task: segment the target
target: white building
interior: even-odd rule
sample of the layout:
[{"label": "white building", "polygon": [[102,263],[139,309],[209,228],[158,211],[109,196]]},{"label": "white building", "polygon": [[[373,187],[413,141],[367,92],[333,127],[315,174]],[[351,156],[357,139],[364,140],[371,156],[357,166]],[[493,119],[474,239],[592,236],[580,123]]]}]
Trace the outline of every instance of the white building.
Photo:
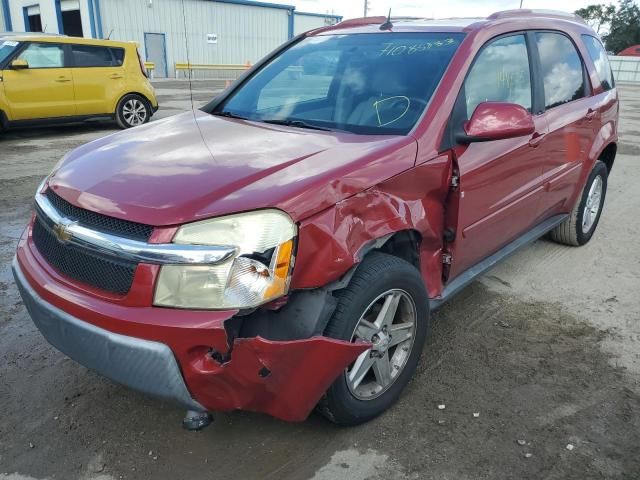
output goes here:
[{"label": "white building", "polygon": [[106,38],[138,42],[143,56],[155,64],[155,78],[173,76],[176,63],[209,64],[252,64],[279,45],[296,35],[307,30],[337,23],[342,18],[336,15],[299,12],[291,5],[245,0],[183,0],[144,0],[0,0],[0,30],[19,32],[41,31],[93,38]]}]

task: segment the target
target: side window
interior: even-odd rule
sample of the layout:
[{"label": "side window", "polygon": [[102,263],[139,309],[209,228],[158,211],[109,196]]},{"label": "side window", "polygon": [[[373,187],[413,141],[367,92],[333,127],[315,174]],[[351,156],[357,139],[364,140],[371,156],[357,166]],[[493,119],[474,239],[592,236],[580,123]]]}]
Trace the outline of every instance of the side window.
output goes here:
[{"label": "side window", "polygon": [[586,47],[590,57],[595,65],[596,71],[601,82],[603,88],[606,92],[614,87],[614,81],[612,71],[609,63],[607,54],[604,48],[598,39],[589,35],[582,35],[582,38]]},{"label": "side window", "polygon": [[124,62],[125,54],[125,50],[121,48],[112,48],[111,51],[115,62],[115,66],[122,66]]},{"label": "side window", "polygon": [[572,41],[564,35],[559,33],[544,33],[536,33],[536,41],[538,49],[545,94],[545,108],[548,109],[585,97],[585,81],[582,61]]},{"label": "side window", "polygon": [[518,104],[532,111],[532,94],[530,70],[526,43],[524,35],[513,35],[495,40],[487,44],[481,51],[470,71],[465,81],[464,89],[468,119],[479,104],[486,101],[498,101]]},{"label": "side window", "polygon": [[265,85],[258,99],[257,110],[274,108],[285,109],[290,108],[290,104],[306,101],[323,99],[327,97],[332,82],[335,76],[340,55],[339,51],[311,52],[301,57],[296,65],[285,68]]},{"label": "side window", "polygon": [[32,43],[20,54],[18,58],[27,61],[30,69],[49,68],[60,68],[64,67],[64,50],[61,45],[45,43]]},{"label": "side window", "polygon": [[105,47],[100,47],[84,45],[72,45],[72,50],[74,61],[74,67],[110,67],[114,64],[110,49]]}]

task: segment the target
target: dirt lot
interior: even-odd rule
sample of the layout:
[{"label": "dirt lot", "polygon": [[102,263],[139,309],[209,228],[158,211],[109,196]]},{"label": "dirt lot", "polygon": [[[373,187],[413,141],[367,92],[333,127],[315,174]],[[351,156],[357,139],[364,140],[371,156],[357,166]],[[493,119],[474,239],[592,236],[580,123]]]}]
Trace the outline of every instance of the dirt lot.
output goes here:
[{"label": "dirt lot", "polygon": [[[0,479],[146,479],[370,479],[639,479],[640,475],[640,229],[640,87],[622,87],[621,141],[601,224],[592,242],[585,248],[567,248],[542,240],[517,254],[463,292],[434,316],[432,332],[416,377],[399,403],[388,413],[367,425],[349,429],[338,428],[314,415],[304,424],[287,424],[265,416],[240,412],[217,415],[215,425],[197,434],[184,432],[180,425],[183,412],[109,382],[69,360],[46,343],[27,316],[11,278],[10,263],[15,245],[29,214],[30,200],[38,183],[68,149],[114,131],[106,125],[78,126],[9,132],[0,137]],[[158,83],[161,106],[160,117],[176,113],[189,104],[184,82]],[[208,84],[196,81],[195,101],[203,102],[211,95]]]}]

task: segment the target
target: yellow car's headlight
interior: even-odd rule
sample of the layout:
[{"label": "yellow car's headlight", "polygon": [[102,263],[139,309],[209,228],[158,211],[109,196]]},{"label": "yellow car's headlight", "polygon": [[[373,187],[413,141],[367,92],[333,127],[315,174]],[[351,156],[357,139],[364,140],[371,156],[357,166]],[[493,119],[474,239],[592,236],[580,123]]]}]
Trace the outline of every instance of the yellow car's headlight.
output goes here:
[{"label": "yellow car's headlight", "polygon": [[275,299],[287,293],[294,259],[294,240],[297,234],[297,228],[288,215],[278,210],[261,210],[196,222],[182,226],[172,242],[182,244],[235,246],[237,254],[223,264],[211,265],[162,265],[155,291],[154,305],[198,309],[241,309],[255,307]]}]

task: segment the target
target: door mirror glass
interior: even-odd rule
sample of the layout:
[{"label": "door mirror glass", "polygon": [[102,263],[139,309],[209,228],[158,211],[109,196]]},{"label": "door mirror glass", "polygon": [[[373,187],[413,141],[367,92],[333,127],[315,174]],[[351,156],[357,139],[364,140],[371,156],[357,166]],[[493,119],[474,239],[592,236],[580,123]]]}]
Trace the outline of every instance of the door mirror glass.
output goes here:
[{"label": "door mirror glass", "polygon": [[22,59],[16,59],[11,62],[11,68],[15,70],[22,70],[27,69],[29,68],[29,64],[26,60]]},{"label": "door mirror glass", "polygon": [[525,136],[533,134],[535,130],[533,116],[527,109],[517,104],[501,102],[483,102],[478,105],[469,120],[465,122],[463,126],[464,132],[457,136],[460,143],[467,143],[496,140]]}]

